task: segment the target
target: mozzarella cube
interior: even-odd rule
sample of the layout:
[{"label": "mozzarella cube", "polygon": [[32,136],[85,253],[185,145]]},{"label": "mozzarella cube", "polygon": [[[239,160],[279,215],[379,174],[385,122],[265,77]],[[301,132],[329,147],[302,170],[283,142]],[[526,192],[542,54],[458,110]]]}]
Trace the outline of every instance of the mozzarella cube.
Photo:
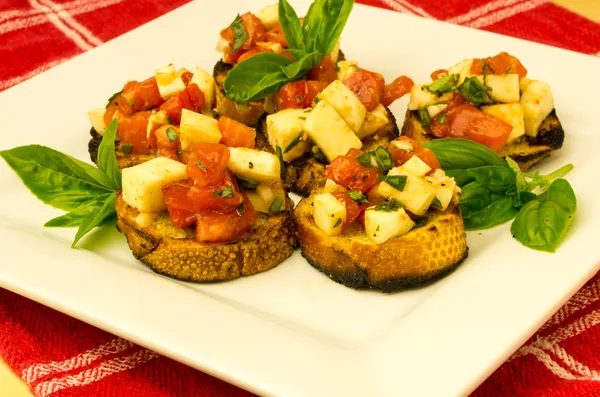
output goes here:
[{"label": "mozzarella cube", "polygon": [[439,104],[435,105],[432,105],[427,107],[427,110],[429,114],[430,118],[433,118],[446,109],[448,105],[446,104]]},{"label": "mozzarella cube", "polygon": [[267,204],[260,196],[256,191],[252,190],[249,190],[244,192],[252,205],[258,212],[269,214],[269,208],[270,204]]},{"label": "mozzarella cube", "polygon": [[267,136],[270,144],[275,151],[278,145],[282,152],[283,161],[290,162],[302,156],[310,147],[310,143],[307,141],[303,132],[304,122],[309,113],[302,109],[293,109],[289,108],[267,116],[266,121]]},{"label": "mozzarella cube", "polygon": [[362,146],[362,142],[336,111],[328,102],[323,100],[318,102],[307,118],[304,125],[304,130],[312,141],[318,146],[330,162],[338,156],[347,154],[348,151],[353,148],[360,149]]},{"label": "mozzarella cube", "polygon": [[318,94],[317,99],[325,101],[331,105],[351,129],[358,133],[365,119],[367,111],[366,108],[353,92],[339,80],[335,80],[322,91]]},{"label": "mozzarella cube", "polygon": [[97,109],[93,109],[88,112],[88,117],[92,126],[97,133],[102,136],[104,134],[106,127],[104,120],[104,116],[106,109],[104,108],[99,108]]},{"label": "mozzarella cube", "polygon": [[257,18],[261,20],[266,29],[268,30],[276,26],[279,22],[279,6],[277,2],[273,4],[269,5],[254,13]]},{"label": "mozzarella cube", "polygon": [[357,135],[361,140],[365,137],[373,134],[383,127],[389,123],[387,111],[385,107],[380,103],[376,108],[371,111],[366,113],[366,116],[363,123],[358,131]]},{"label": "mozzarella cube", "polygon": [[213,76],[202,69],[196,66],[196,69],[189,84],[196,84],[202,92],[204,96],[204,106],[202,112],[208,115],[211,115],[212,106],[214,102],[215,98],[215,81]]},{"label": "mozzarella cube", "polygon": [[446,210],[451,201],[457,187],[456,183],[454,179],[445,175],[445,173],[441,170],[438,174],[437,170],[433,174],[424,178],[433,186],[436,191],[436,197],[441,205],[441,210]]},{"label": "mozzarella cube", "polygon": [[407,161],[401,167],[408,172],[416,176],[421,177],[425,176],[430,170],[431,172],[431,167],[420,159],[416,154]]},{"label": "mozzarella cube", "polygon": [[256,189],[256,191],[262,200],[270,207],[274,200],[278,198],[282,203],[279,209],[279,211],[285,210],[286,195],[282,185],[278,187],[263,184],[259,184]]},{"label": "mozzarella cube", "polygon": [[537,136],[539,128],[545,118],[551,113],[554,108],[554,101],[550,86],[542,81],[532,80],[525,90],[522,94],[520,102],[523,109],[525,129],[525,134],[533,137]]},{"label": "mozzarella cube", "polygon": [[168,114],[163,110],[157,112],[153,109],[152,113],[148,119],[147,132],[147,138],[150,138],[151,134],[157,129],[164,125],[169,124]]},{"label": "mozzarella cube", "polygon": [[330,179],[326,179],[325,186],[324,184],[323,191],[324,193],[343,192],[347,190],[342,186]]},{"label": "mozzarella cube", "polygon": [[180,137],[181,145],[183,150],[191,150],[194,148],[194,144],[203,142],[208,143],[219,143],[222,138],[222,134],[218,127],[218,121],[211,117],[185,109],[182,109],[180,128]]},{"label": "mozzarella cube", "polygon": [[474,60],[472,59],[466,59],[453,66],[448,69],[448,73],[458,75],[457,86],[463,83],[466,78],[473,76],[470,70]]},{"label": "mozzarella cube", "polygon": [[[488,94],[494,101],[504,103],[518,103],[519,101],[520,93],[519,78],[517,74],[506,74],[502,75],[487,75],[485,78],[485,84],[493,90],[487,92]],[[479,81],[483,86],[484,80],[484,75],[476,75]]]},{"label": "mozzarella cube", "polygon": [[481,107],[482,111],[500,119],[511,125],[513,128],[507,140],[507,144],[524,135],[525,134],[524,117],[522,106],[518,103],[514,103],[512,104],[501,104]]},{"label": "mozzarella cube", "polygon": [[162,191],[162,187],[171,182],[188,179],[186,171],[186,165],[177,161],[164,157],[158,157],[148,161],[122,170],[122,184],[123,198],[126,203],[140,212],[156,212],[165,210],[166,208]]},{"label": "mozzarella cube", "polygon": [[320,230],[327,235],[331,236],[336,235],[340,235],[342,231],[342,227],[347,218],[346,208],[345,204],[336,199],[331,193],[323,193],[315,196],[313,204],[314,204],[313,216],[315,223]]},{"label": "mozzarella cube", "polygon": [[391,142],[391,144],[396,148],[401,150],[410,151],[412,152],[414,150],[413,146],[411,142],[407,140],[400,140],[398,139]]},{"label": "mozzarella cube", "polygon": [[277,156],[273,154],[253,149],[229,147],[230,157],[228,165],[229,169],[235,174],[245,179],[261,182],[268,184],[277,182],[280,178],[281,169],[279,160]]},{"label": "mozzarella cube", "polygon": [[400,236],[408,232],[414,227],[415,223],[401,206],[394,210],[377,210],[376,207],[370,207],[365,212],[365,230],[368,237],[377,244],[381,244],[392,238]]},{"label": "mozzarella cube", "polygon": [[430,106],[431,105],[435,105],[440,103],[449,102],[454,96],[453,92],[450,92],[442,94],[438,94],[430,92],[425,86],[426,85],[420,84],[422,85],[416,85],[411,88],[410,98],[408,106],[408,109],[412,111],[417,110],[421,108]]},{"label": "mozzarella cube", "polygon": [[356,61],[352,61],[342,60],[338,62],[337,61],[337,66],[338,70],[337,75],[339,80],[343,82],[353,73],[359,69]]},{"label": "mozzarella cube", "polygon": [[382,193],[381,190],[382,182],[379,182],[367,192],[367,199],[372,203],[378,203],[387,200],[387,196]]},{"label": "mozzarella cube", "polygon": [[520,90],[521,92],[525,91],[525,90],[532,80],[526,77],[522,77],[519,82]]},{"label": "mozzarella cube", "polygon": [[395,167],[388,172],[388,176],[404,175],[407,177],[405,186],[401,192],[385,182],[382,182],[379,190],[381,194],[387,198],[392,198],[398,201],[411,212],[416,215],[423,215],[427,210],[436,196],[436,189],[428,182],[420,177],[416,176],[402,167]]},{"label": "mozzarella cube", "polygon": [[155,73],[155,75],[160,95],[166,101],[172,96],[177,94],[185,89],[185,85],[180,75],[172,64],[171,64],[166,67],[158,70]]}]

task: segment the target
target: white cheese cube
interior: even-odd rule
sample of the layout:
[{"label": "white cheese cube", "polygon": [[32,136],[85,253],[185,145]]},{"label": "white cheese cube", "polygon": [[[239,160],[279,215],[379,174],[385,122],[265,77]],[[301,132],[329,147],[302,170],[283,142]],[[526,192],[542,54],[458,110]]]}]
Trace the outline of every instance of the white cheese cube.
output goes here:
[{"label": "white cheese cube", "polygon": [[279,207],[279,211],[283,210],[285,209],[286,195],[282,185],[279,187],[271,186],[263,184],[259,184],[256,189],[256,191],[263,201],[270,207],[274,200],[278,198],[281,202],[281,206]]},{"label": "white cheese cube", "polygon": [[245,148],[241,148],[229,147],[230,155],[230,159],[228,165],[229,169],[235,174],[245,179],[259,181],[267,184],[277,182],[280,178],[280,163],[278,157],[273,154],[253,149]]},{"label": "white cheese cube", "polygon": [[457,86],[463,83],[467,77],[472,77],[472,74],[470,70],[474,60],[472,59],[466,59],[453,66],[448,69],[448,73],[458,75]]},{"label": "white cheese cube", "polygon": [[324,184],[323,191],[324,193],[343,192],[347,190],[342,186],[330,179],[326,179],[325,186]]},{"label": "white cheese cube", "polygon": [[260,196],[256,191],[252,190],[247,190],[249,191],[245,191],[245,193],[253,207],[259,212],[269,214],[269,208],[270,204],[267,204]]},{"label": "white cheese cube", "polygon": [[164,125],[169,124],[168,114],[163,110],[157,112],[153,109],[152,113],[148,119],[147,132],[147,138],[150,138],[151,134],[157,129]]},{"label": "white cheese cube", "polygon": [[414,150],[413,146],[411,142],[407,140],[395,140],[390,143],[396,148],[402,150],[408,151],[412,151]]},{"label": "white cheese cube", "polygon": [[206,143],[219,143],[222,138],[222,134],[218,127],[218,121],[211,117],[185,109],[182,109],[180,128],[180,137],[181,145],[183,150],[192,150],[195,143],[205,142]]},{"label": "white cheese cube", "polygon": [[525,134],[533,137],[537,136],[539,128],[544,119],[551,113],[554,108],[554,101],[550,86],[542,81],[532,80],[525,90],[522,94],[520,102],[523,109],[525,129]]},{"label": "white cheese cube", "polygon": [[518,103],[511,104],[501,104],[481,107],[482,111],[500,119],[511,125],[513,128],[507,140],[507,144],[511,142],[525,134],[524,117],[522,106]]},{"label": "white cheese cube", "polygon": [[417,155],[413,155],[411,158],[402,165],[402,168],[408,172],[416,176],[421,177],[425,176],[430,170],[431,172],[431,167],[421,160]]},{"label": "white cheese cube", "polygon": [[165,101],[174,95],[177,94],[185,89],[185,85],[181,77],[175,68],[172,64],[171,64],[166,67],[158,70],[155,73],[155,75],[160,95]]},{"label": "white cheese cube", "polygon": [[106,127],[104,120],[105,108],[99,108],[97,109],[93,109],[88,112],[88,117],[92,126],[98,134],[102,136],[104,134]]},{"label": "white cheese cube", "polygon": [[[283,161],[290,162],[302,156],[310,147],[310,143],[307,141],[303,132],[304,122],[308,115],[308,111],[301,109],[291,109],[291,108],[266,116],[266,126],[269,142],[275,151],[278,145],[282,152]],[[285,152],[289,147],[289,151]]]},{"label": "white cheese cube", "polygon": [[339,80],[343,82],[350,77],[351,74],[358,70],[358,63],[355,61],[340,60],[342,61],[337,62],[338,71],[337,74]]},{"label": "white cheese cube", "polygon": [[430,118],[433,118],[443,111],[449,105],[445,104],[439,104],[435,105],[432,105],[427,107],[427,110],[429,114]]},{"label": "white cheese cube", "polygon": [[442,207],[441,208],[442,210],[446,210],[451,201],[455,191],[456,185],[454,178],[449,178],[444,182],[440,183],[436,190],[436,197],[439,201]]},{"label": "white cheese cube", "polygon": [[[372,203],[378,203],[384,201],[386,201],[388,197],[381,192],[381,190],[382,182],[379,182],[372,188],[367,192],[367,199]],[[388,187],[390,186],[386,184]]]},{"label": "white cheese cube", "polygon": [[269,5],[254,13],[255,17],[259,18],[267,30],[272,28],[279,23],[279,7],[277,2],[273,4]]},{"label": "white cheese cube", "polygon": [[208,115],[211,115],[212,105],[214,101],[215,97],[215,81],[213,76],[197,66],[194,74],[193,75],[190,84],[195,83],[202,92],[204,96],[204,106],[202,112]]},{"label": "white cheese cube", "polygon": [[141,212],[136,216],[135,221],[138,226],[143,229],[148,227],[152,225],[159,217],[160,216],[160,212],[155,212],[149,213]]},{"label": "white cheese cube", "polygon": [[527,77],[524,77],[520,79],[519,83],[520,87],[520,91],[523,92],[531,82],[532,80]]},{"label": "white cheese cube", "polygon": [[126,203],[140,212],[156,212],[165,210],[166,208],[162,191],[162,187],[171,182],[188,179],[186,171],[186,165],[177,161],[164,157],[158,157],[135,166],[126,168],[122,170],[122,184],[123,198]]},{"label": "white cheese cube", "polygon": [[402,191],[396,189],[387,183],[382,182],[378,191],[387,198],[393,198],[400,202],[404,207],[416,215],[423,215],[427,210],[436,196],[436,190],[431,184],[422,178],[414,175],[402,167],[395,167],[388,172],[388,176],[404,175],[407,177],[405,186]]},{"label": "white cheese cube", "polygon": [[411,88],[410,98],[408,106],[408,109],[413,111],[425,107],[441,103],[448,102],[453,98],[453,92],[450,92],[442,94],[438,94],[430,92],[425,86],[426,85],[420,84],[422,85],[416,85]]},{"label": "white cheese cube", "polygon": [[362,146],[362,142],[336,111],[328,102],[323,100],[318,103],[310,113],[305,122],[304,129],[310,139],[318,146],[330,162],[339,155],[345,155],[352,148],[360,149]]},{"label": "white cheese cube", "polygon": [[313,218],[318,228],[324,233],[331,236],[336,235],[340,235],[342,231],[342,227],[346,219],[347,214],[345,204],[336,199],[331,193],[323,193],[315,196],[314,199],[314,207]]},{"label": "white cheese cube", "polygon": [[368,208],[365,212],[365,230],[368,237],[377,244],[381,244],[392,238],[400,236],[411,230],[415,224],[403,208],[399,206],[396,210],[377,210],[373,207]]},{"label": "white cheese cube", "polygon": [[[485,84],[493,90],[487,92],[494,101],[504,103],[515,103],[519,102],[520,93],[519,82],[519,78],[517,74],[506,74],[502,75],[487,75],[485,79]],[[484,79],[484,75],[476,75],[479,81],[483,86]]]},{"label": "white cheese cube", "polygon": [[360,128],[364,121],[366,116],[366,108],[352,91],[339,80],[335,80],[317,95],[317,99],[326,101],[332,106],[351,129],[355,132],[359,132]]},{"label": "white cheese cube", "polygon": [[387,111],[383,105],[379,104],[376,108],[371,111],[366,113],[366,116],[363,123],[358,131],[357,135],[361,140],[365,137],[371,135],[389,123]]}]

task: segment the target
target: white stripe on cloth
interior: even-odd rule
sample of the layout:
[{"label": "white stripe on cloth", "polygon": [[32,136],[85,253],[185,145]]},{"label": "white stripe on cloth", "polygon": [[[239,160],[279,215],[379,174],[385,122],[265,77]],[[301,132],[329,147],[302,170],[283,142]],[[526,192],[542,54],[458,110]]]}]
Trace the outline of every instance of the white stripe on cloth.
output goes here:
[{"label": "white stripe on cloth", "polygon": [[59,17],[59,16],[51,12],[50,8],[42,4],[36,0],[29,0],[29,2],[33,8],[42,10],[48,14],[47,17],[50,22],[58,29],[62,32],[70,39],[79,47],[83,50],[88,50],[94,47],[86,41],[85,38],[80,35],[80,33],[66,25]]},{"label": "white stripe on cloth", "polygon": [[90,31],[85,27],[78,22],[59,4],[55,3],[51,0],[39,0],[42,4],[50,8],[59,18],[73,29],[79,33],[90,45],[97,46],[103,42],[98,38]]},{"label": "white stripe on cloth", "polygon": [[391,1],[395,2],[400,5],[405,7],[410,10],[417,15],[419,15],[428,18],[433,18],[433,16],[428,13],[422,8],[412,4],[408,1],[404,0],[393,0]]},{"label": "white stripe on cloth", "polygon": [[488,26],[522,13],[529,11],[549,2],[549,0],[535,0],[521,3],[520,3],[508,8],[503,9],[499,11],[492,13],[480,18],[463,25],[475,28],[480,28]]},{"label": "white stripe on cloth", "polygon": [[68,60],[70,58],[61,58],[63,59],[56,60],[40,66],[22,75],[14,77],[1,81],[0,82],[0,91],[6,89],[19,83],[35,76],[55,66]]},{"label": "white stripe on cloth", "polygon": [[60,373],[85,367],[97,360],[108,355],[119,353],[133,347],[134,344],[121,338],[115,338],[115,339],[66,360],[33,365],[22,371],[21,376],[26,383],[30,385],[39,379],[48,375],[59,376]]},{"label": "white stripe on cloth", "polygon": [[464,14],[447,19],[446,22],[457,24],[462,24],[469,21],[482,17],[489,13],[498,9],[507,7],[525,0],[495,0],[475,8],[471,10]]},{"label": "white stripe on cloth", "polygon": [[77,374],[54,379],[40,383],[34,389],[35,395],[39,397],[46,397],[61,390],[74,387],[79,387],[91,384],[111,375],[124,371],[132,369],[160,356],[154,352],[146,349],[142,349],[128,356],[115,358],[101,363],[97,366],[92,367]]},{"label": "white stripe on cloth", "polygon": [[551,319],[540,328],[542,330],[555,325],[562,323],[570,316],[584,309],[599,300],[600,300],[600,279],[599,279],[589,284],[576,293],[573,297],[554,314]]},{"label": "white stripe on cloth", "polygon": [[395,11],[396,11],[407,14],[416,15],[413,11],[406,7],[400,4],[394,0],[380,0],[380,1],[388,6]]}]

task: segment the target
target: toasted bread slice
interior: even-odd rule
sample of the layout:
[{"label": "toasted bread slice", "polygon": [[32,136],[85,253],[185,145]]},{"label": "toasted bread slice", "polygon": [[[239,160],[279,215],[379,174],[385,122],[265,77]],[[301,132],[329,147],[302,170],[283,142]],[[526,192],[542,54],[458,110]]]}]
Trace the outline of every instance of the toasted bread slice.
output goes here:
[{"label": "toasted bread slice", "polygon": [[[325,174],[325,168],[327,164],[316,159],[310,150],[305,155],[285,165],[282,177],[285,189],[293,192],[303,197],[307,197],[311,194],[324,186],[326,179]],[[386,108],[389,121],[390,122],[373,134],[363,139],[363,150],[374,150],[379,146],[388,147],[390,142],[399,136],[399,130],[394,116],[388,108]],[[272,153],[276,153],[270,144],[266,131],[266,117],[262,117],[256,129],[256,149],[266,151]]]},{"label": "toasted bread slice", "polygon": [[[182,280],[199,282],[222,281],[263,272],[276,266],[291,255],[297,246],[297,237],[291,211],[283,211],[273,215],[259,214],[255,227],[240,240],[227,244],[205,244],[196,242],[194,229],[178,229],[173,226],[167,214],[162,216],[148,227],[142,228],[136,221],[139,212],[124,201],[120,194],[116,200],[117,229],[125,235],[134,256],[158,273]],[[288,208],[293,208],[293,202],[288,199]]]},{"label": "toasted bread slice", "polygon": [[[519,164],[521,170],[526,171],[544,159],[550,156],[551,152],[561,148],[564,141],[564,131],[558,118],[555,110],[553,110],[542,123],[537,137],[524,136],[520,142],[511,143],[506,145],[498,154],[503,157],[510,157]],[[407,111],[402,129],[401,134],[420,142],[430,141],[436,138],[425,130],[422,126],[416,111]]]},{"label": "toasted bread slice", "polygon": [[430,211],[428,221],[424,226],[414,229],[403,235],[389,240],[382,244],[374,244],[359,225],[350,225],[341,236],[328,236],[319,229],[313,219],[313,196],[301,200],[294,213],[302,254],[312,266],[321,271],[333,280],[351,288],[371,288],[389,292],[412,286],[417,286],[434,280],[450,272],[466,258],[468,251],[464,227],[457,196],[445,212]]}]

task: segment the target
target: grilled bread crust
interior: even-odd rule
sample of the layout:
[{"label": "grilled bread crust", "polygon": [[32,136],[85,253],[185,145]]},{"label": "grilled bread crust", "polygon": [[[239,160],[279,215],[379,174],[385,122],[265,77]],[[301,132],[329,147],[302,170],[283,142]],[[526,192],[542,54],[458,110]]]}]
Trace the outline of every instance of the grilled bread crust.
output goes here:
[{"label": "grilled bread crust", "polygon": [[464,226],[457,198],[452,203],[446,212],[431,211],[427,224],[399,237],[391,239],[382,244],[376,244],[370,241],[363,230],[357,225],[352,225],[340,236],[326,236],[316,225],[313,219],[313,195],[300,201],[294,213],[302,254],[310,264],[333,280],[348,287],[357,289],[368,288],[391,292],[410,287],[420,286],[431,282],[451,272],[467,257],[468,250]]},{"label": "grilled bread crust", "polygon": [[[565,133],[554,109],[542,123],[537,137],[533,137],[525,136],[521,142],[507,144],[498,154],[503,157],[510,157],[519,164],[521,170],[526,171],[544,159],[550,156],[552,152],[561,148],[563,144]],[[425,142],[430,141],[436,138],[425,130],[421,124],[416,111],[407,111],[402,129],[401,134],[420,142]]]},{"label": "grilled bread crust", "polygon": [[[225,244],[207,244],[196,242],[194,229],[177,229],[170,222],[168,215],[164,215],[148,227],[142,228],[135,222],[139,212],[127,204],[119,193],[116,203],[117,219],[117,229],[125,235],[134,257],[144,263],[156,272],[181,280],[199,282],[223,281],[251,275],[266,271],[278,265],[292,254],[298,243],[291,209],[272,215],[260,214],[253,229],[236,242]],[[287,208],[293,208],[293,202],[288,198]]]}]

